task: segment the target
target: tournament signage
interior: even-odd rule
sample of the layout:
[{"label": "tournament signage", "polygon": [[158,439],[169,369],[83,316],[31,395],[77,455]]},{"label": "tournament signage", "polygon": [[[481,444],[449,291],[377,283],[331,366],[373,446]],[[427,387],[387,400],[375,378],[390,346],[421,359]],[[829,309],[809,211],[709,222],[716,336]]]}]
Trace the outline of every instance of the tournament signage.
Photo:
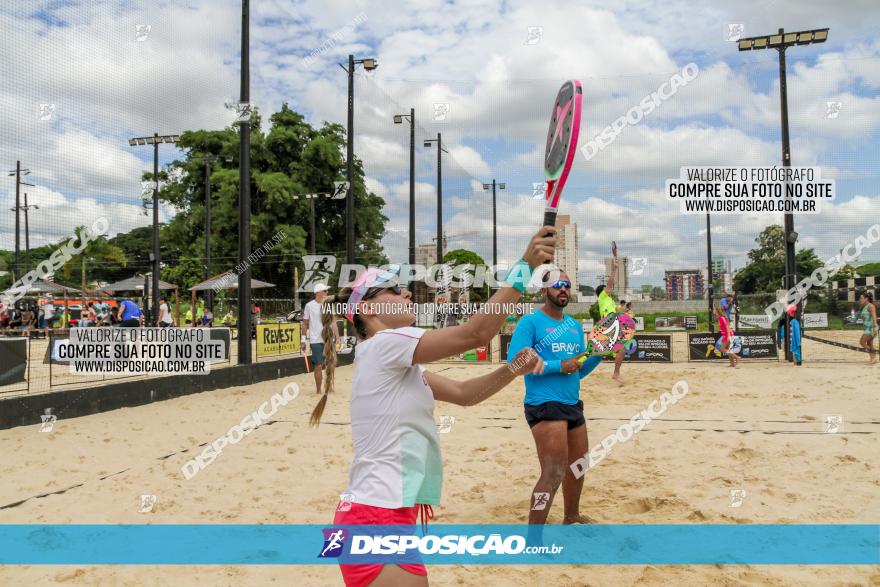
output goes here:
[{"label": "tournament signage", "polygon": [[625,346],[626,352],[625,357],[625,361],[632,362],[672,362],[672,336],[660,334],[636,334],[629,345]]},{"label": "tournament signage", "polygon": [[659,317],[655,318],[655,330],[659,331],[680,330],[685,330],[685,318],[681,316],[674,316],[672,317]]},{"label": "tournament signage", "polygon": [[[767,359],[778,360],[778,354],[776,344],[776,330],[754,330],[738,334],[742,341],[742,348],[739,356],[743,359]],[[716,344],[721,338],[721,333],[688,333],[688,340],[689,352],[688,361],[697,361],[727,360],[727,355],[716,348]]]},{"label": "tournament signage", "polygon": [[17,338],[0,338],[0,386],[18,383],[25,381],[25,376],[27,361],[27,339],[23,337]]},{"label": "tournament signage", "polygon": [[684,326],[686,330],[696,330],[698,326],[698,320],[697,316],[684,316]]},{"label": "tournament signage", "polygon": [[257,326],[257,331],[256,335],[257,343],[256,347],[257,356],[277,355],[299,353],[300,351],[300,323],[262,323]]}]

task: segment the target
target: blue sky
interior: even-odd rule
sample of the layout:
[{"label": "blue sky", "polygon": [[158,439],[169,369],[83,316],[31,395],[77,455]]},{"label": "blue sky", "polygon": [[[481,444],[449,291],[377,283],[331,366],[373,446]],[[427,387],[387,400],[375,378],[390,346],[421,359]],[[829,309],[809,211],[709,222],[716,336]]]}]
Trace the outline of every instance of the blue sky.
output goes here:
[{"label": "blue sky", "polygon": [[[491,206],[481,184],[494,178],[507,183],[498,207],[500,261],[514,261],[534,229],[543,203],[531,198],[531,182],[541,181],[541,155],[552,100],[563,79],[578,78],[585,88],[581,143],[587,141],[691,61],[700,68],[698,77],[591,160],[578,156],[560,208],[579,225],[579,280],[592,284],[613,239],[625,255],[648,258],[648,271],[633,282],[661,284],[663,269],[704,266],[704,218],[682,216],[662,194],[664,182],[685,165],[771,165],[780,163],[778,67],[776,51],[740,53],[727,37],[729,24],[743,24],[745,36],[830,26],[828,43],[791,49],[787,57],[793,165],[822,166],[823,176],[836,179],[839,198],[819,215],[794,219],[802,243],[828,257],[880,219],[877,160],[880,119],[880,46],[875,29],[880,7],[868,1],[832,5],[819,1],[791,2],[554,2],[346,2],[261,0],[252,3],[252,98],[265,114],[288,102],[315,123],[345,121],[346,74],[336,65],[351,53],[380,60],[376,72],[359,72],[356,79],[355,145],[372,189],[385,197],[389,236],[383,241],[392,260],[405,259],[408,205],[408,128],[392,123],[392,115],[417,109],[418,241],[427,243],[435,233],[436,150],[421,147],[421,140],[442,132],[449,155],[444,154],[444,225],[454,247],[466,247],[491,257]],[[32,242],[38,245],[67,236],[73,228],[109,211],[113,233],[148,224],[140,209],[140,172],[150,167],[150,149],[127,147],[128,136],[228,126],[232,118],[223,103],[238,97],[240,4],[234,1],[72,2],[17,2],[0,8],[4,46],[0,157],[11,170],[17,158],[32,170],[30,198],[42,207],[32,215]],[[757,232],[782,216],[719,216],[713,219],[713,252],[741,266]],[[11,248],[13,230],[10,213],[0,216],[0,246]],[[8,178],[0,187],[3,209],[10,208],[13,184]],[[446,120],[431,120],[437,103],[449,105]],[[56,105],[49,120],[40,120],[40,103]],[[180,154],[163,146],[162,159],[166,164]],[[135,40],[138,24],[151,27],[144,40]],[[827,102],[841,103],[838,115],[829,117]],[[880,260],[880,250],[867,250],[862,260]]]}]

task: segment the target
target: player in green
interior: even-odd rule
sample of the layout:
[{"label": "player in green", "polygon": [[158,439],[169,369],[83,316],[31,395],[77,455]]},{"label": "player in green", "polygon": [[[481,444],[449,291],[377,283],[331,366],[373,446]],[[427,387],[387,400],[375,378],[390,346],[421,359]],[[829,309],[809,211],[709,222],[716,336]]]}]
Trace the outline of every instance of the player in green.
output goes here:
[{"label": "player in green", "polygon": [[[595,290],[598,297],[598,307],[600,319],[604,318],[608,315],[617,311],[618,307],[617,303],[614,299],[607,291],[613,289],[614,279],[614,272],[607,278],[606,284],[600,284]],[[620,374],[621,366],[625,356],[625,348],[620,348],[615,356],[615,363],[614,372],[612,377],[620,386],[624,386],[625,382]]]}]

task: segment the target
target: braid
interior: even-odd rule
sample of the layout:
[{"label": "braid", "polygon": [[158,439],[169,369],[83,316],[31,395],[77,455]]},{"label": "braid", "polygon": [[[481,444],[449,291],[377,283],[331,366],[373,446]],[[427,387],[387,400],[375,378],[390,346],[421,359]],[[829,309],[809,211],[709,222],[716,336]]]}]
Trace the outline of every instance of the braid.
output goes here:
[{"label": "braid", "polygon": [[334,340],[332,327],[334,319],[333,306],[347,303],[351,290],[347,288],[335,296],[329,296],[323,300],[321,309],[322,329],[322,340],[324,347],[323,355],[324,361],[324,372],[323,393],[318,403],[311,414],[309,422],[310,426],[317,427],[320,421],[327,403],[328,393],[333,391],[336,362],[336,340]]}]

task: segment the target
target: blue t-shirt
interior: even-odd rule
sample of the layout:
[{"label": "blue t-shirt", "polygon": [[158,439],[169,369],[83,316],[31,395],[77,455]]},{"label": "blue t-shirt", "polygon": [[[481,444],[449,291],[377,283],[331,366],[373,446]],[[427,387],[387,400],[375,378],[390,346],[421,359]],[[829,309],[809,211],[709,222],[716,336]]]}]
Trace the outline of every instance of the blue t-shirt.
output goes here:
[{"label": "blue t-shirt", "polygon": [[560,371],[562,361],[576,356],[582,353],[585,347],[582,326],[578,321],[565,314],[561,322],[548,316],[543,311],[539,310],[520,319],[512,337],[508,353],[508,361],[512,362],[520,350],[531,346],[545,363],[544,373],[540,375],[528,374],[524,376],[526,389],[524,404],[537,405],[551,401],[572,405],[579,401],[580,379],[588,375],[603,360],[600,356],[588,357],[577,374],[565,374]]},{"label": "blue t-shirt", "polygon": [[141,312],[138,306],[133,302],[129,300],[123,300],[122,302],[123,312],[122,317],[122,321],[133,319],[137,319],[141,317]]}]

